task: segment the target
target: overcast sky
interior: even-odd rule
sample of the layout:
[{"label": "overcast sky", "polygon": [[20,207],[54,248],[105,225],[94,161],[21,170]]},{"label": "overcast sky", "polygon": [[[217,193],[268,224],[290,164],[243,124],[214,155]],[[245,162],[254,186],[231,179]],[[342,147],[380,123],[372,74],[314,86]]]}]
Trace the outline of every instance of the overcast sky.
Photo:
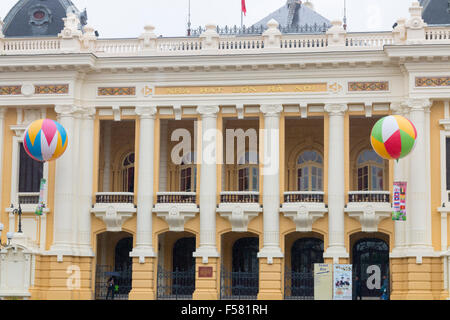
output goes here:
[{"label": "overcast sky", "polygon": [[[131,38],[138,37],[143,31],[143,27],[148,24],[155,25],[157,35],[170,36],[183,36],[186,32],[188,9],[188,0],[72,0],[79,10],[88,9],[88,23],[100,32],[100,38]],[[347,8],[349,31],[374,31],[391,30],[392,25],[400,18],[409,16],[408,9],[413,0],[347,0]],[[193,26],[203,26],[210,22],[220,26],[231,25],[240,25],[241,0],[191,0],[191,18]],[[244,19],[244,25],[252,25],[285,4],[287,0],[246,0],[247,15]],[[312,0],[315,10],[330,20],[338,19],[342,20],[344,9],[344,0]],[[0,0],[0,17],[4,18],[17,0]]]}]

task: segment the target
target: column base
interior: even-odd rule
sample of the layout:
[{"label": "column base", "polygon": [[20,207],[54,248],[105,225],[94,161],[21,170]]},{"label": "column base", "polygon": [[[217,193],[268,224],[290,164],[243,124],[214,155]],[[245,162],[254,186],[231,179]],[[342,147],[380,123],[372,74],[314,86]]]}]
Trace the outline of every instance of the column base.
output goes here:
[{"label": "column base", "polygon": [[129,294],[129,300],[156,300],[156,289],[155,291],[156,283],[155,270],[156,258],[152,257],[148,257],[144,258],[143,264],[141,258],[142,257],[138,256],[133,258],[132,275],[132,289]]},{"label": "column base", "polygon": [[283,259],[279,258],[274,258],[271,264],[267,263],[268,261],[264,259],[260,259],[260,263],[259,267],[260,269],[259,276],[260,278],[259,283],[259,290],[257,298],[259,300],[283,300],[284,297],[282,285],[283,281],[282,263]]},{"label": "column base", "polygon": [[209,258],[207,264],[203,263],[203,258],[199,256],[196,260],[196,281],[195,290],[193,294],[193,300],[220,300],[220,293],[219,276],[220,278],[219,267],[218,269],[220,258]]}]

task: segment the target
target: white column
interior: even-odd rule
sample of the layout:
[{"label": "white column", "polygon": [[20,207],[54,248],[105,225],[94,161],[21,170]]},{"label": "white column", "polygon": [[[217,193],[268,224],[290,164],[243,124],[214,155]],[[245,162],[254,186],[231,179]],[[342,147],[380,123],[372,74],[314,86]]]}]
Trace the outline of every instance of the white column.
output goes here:
[{"label": "white column", "polygon": [[[2,186],[3,182],[2,178],[3,168],[3,164],[4,144],[4,119],[7,108],[2,106],[1,108],[0,106],[0,195],[2,195]],[[1,202],[1,198],[0,200],[0,204],[1,208],[5,208],[5,205]]]},{"label": "white column", "polygon": [[283,258],[284,256],[280,247],[279,217],[280,201],[280,169],[279,132],[280,114],[283,110],[282,105],[277,104],[275,105],[262,105],[260,109],[264,116],[263,152],[264,156],[262,160],[264,165],[262,174],[263,178],[263,223],[264,231],[263,242],[264,246],[258,254],[258,258],[267,258],[268,264],[273,264],[273,258]]},{"label": "white column", "polygon": [[91,109],[86,109],[82,116],[80,142],[80,147],[79,160],[80,166],[79,173],[79,193],[77,203],[78,201],[78,238],[79,254],[82,256],[94,256],[91,244],[91,216],[93,185],[94,164],[93,160],[94,148],[94,122],[95,108]]},{"label": "white column", "polygon": [[433,255],[433,251],[431,239],[431,215],[429,201],[429,193],[430,179],[427,168],[427,153],[429,141],[429,134],[426,129],[430,127],[426,123],[426,112],[431,106],[431,102],[427,99],[411,99],[406,103],[410,109],[410,119],[417,129],[417,136],[415,148],[411,153],[409,157],[409,174],[407,194],[409,201],[409,213],[408,217],[410,221],[410,235],[409,250],[411,254],[419,259],[424,256]]},{"label": "white column", "polygon": [[163,192],[167,191],[167,184],[168,164],[168,158],[167,160],[168,152],[168,120],[164,120],[160,122],[160,158],[159,181],[159,192]]},{"label": "white column", "polygon": [[72,105],[59,105],[54,108],[58,116],[58,121],[66,130],[68,138],[68,145],[64,155],[56,161],[55,183],[54,187],[55,192],[54,211],[54,236],[52,245],[50,251],[58,256],[58,261],[61,261],[63,255],[73,255],[72,224],[74,200],[75,184],[73,180],[74,154],[74,144],[78,139],[74,135],[75,124],[74,115],[78,108]]},{"label": "white column", "polygon": [[102,191],[105,192],[110,192],[111,190],[110,184],[111,164],[111,122],[107,120],[104,124],[104,139],[103,143],[104,151],[104,159],[103,182],[103,187]]},{"label": "white column", "polygon": [[136,107],[136,114],[140,116],[139,148],[138,179],[137,210],[137,215],[136,246],[130,254],[130,257],[139,257],[139,262],[144,263],[146,257],[155,257],[156,255],[153,248],[152,227],[153,188],[154,172],[154,154],[155,138],[154,134],[155,124],[155,116],[157,112],[157,108],[152,105],[147,107]]},{"label": "white column", "polygon": [[338,263],[340,258],[348,258],[349,256],[345,247],[345,219],[344,215],[345,199],[345,156],[344,151],[345,147],[344,140],[344,115],[348,108],[346,104],[330,104],[325,106],[325,111],[329,113],[329,127],[328,178],[328,210],[329,232],[329,246],[324,254],[324,258],[333,258],[334,263]]},{"label": "white column", "polygon": [[218,106],[198,106],[197,113],[201,114],[202,120],[201,128],[202,132],[202,137],[201,139],[202,147],[200,177],[200,232],[200,245],[194,253],[193,257],[202,257],[204,263],[208,263],[208,257],[220,257],[216,245],[216,208],[217,180],[216,167],[217,163],[216,159],[217,131],[217,114],[220,110]]}]

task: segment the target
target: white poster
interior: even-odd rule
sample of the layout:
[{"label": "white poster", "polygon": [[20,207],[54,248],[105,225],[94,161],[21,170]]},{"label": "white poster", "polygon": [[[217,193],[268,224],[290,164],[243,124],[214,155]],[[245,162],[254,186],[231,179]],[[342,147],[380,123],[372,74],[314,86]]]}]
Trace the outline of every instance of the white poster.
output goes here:
[{"label": "white poster", "polygon": [[314,300],[333,300],[333,286],[332,269],[330,264],[314,264]]},{"label": "white poster", "polygon": [[334,280],[333,283],[334,290],[333,299],[336,300],[352,300],[352,265],[347,265],[335,264],[333,267]]}]

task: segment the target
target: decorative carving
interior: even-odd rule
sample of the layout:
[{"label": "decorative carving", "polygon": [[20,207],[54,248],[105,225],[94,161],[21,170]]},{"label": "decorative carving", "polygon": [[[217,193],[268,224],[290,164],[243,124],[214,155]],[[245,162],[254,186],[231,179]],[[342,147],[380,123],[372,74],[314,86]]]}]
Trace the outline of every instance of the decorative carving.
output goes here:
[{"label": "decorative carving", "polygon": [[389,91],[389,82],[387,81],[375,81],[371,82],[349,82],[348,85],[348,91],[351,92],[360,92],[381,91]]},{"label": "decorative carving", "polygon": [[446,87],[450,86],[450,76],[446,76],[448,77],[416,77],[415,80],[415,86],[418,87]]},{"label": "decorative carving", "polygon": [[280,104],[263,104],[265,105],[261,105],[260,110],[266,116],[279,116],[280,114],[283,110],[283,106]]},{"label": "decorative carving", "polygon": [[259,215],[263,211],[259,203],[221,203],[217,211],[221,216],[226,218],[230,221],[232,228],[232,232],[248,232],[248,225],[251,220]]},{"label": "decorative carving", "polygon": [[8,95],[20,95],[22,94],[21,89],[22,86],[18,85],[14,85],[10,86],[0,86],[0,94],[1,96]]},{"label": "decorative carving", "polygon": [[114,204],[107,204],[97,203],[91,211],[97,218],[102,219],[106,226],[108,232],[118,232],[122,231],[122,227],[124,222],[129,219],[135,214],[136,210],[133,204],[122,203]]},{"label": "decorative carving", "polygon": [[326,104],[324,110],[327,112],[333,115],[342,115],[348,110],[348,106],[345,104]]},{"label": "decorative carving", "polygon": [[179,232],[183,232],[186,222],[195,217],[199,210],[196,204],[192,203],[157,203],[154,207],[153,212],[157,213],[157,216],[163,218],[168,223],[169,227],[169,231]]},{"label": "decorative carving", "polygon": [[358,220],[361,224],[362,232],[378,232],[378,226],[380,221],[391,216],[392,209],[389,203],[349,203],[345,210],[351,218]]},{"label": "decorative carving", "polygon": [[136,95],[136,87],[99,87],[98,90],[98,96],[132,96]]},{"label": "decorative carving", "polygon": [[35,85],[35,94],[39,95],[42,94],[68,94],[69,92],[69,84],[61,84],[57,85]]},{"label": "decorative carving", "polygon": [[202,106],[198,106],[197,111],[197,113],[201,114],[203,118],[204,117],[215,117],[218,115],[216,114],[220,112],[220,107],[217,105],[204,105]]},{"label": "decorative carving", "polygon": [[23,84],[21,89],[21,93],[25,96],[28,97],[32,96],[35,92],[35,87],[31,84]]},{"label": "decorative carving", "polygon": [[311,232],[314,222],[319,219],[324,217],[328,210],[323,203],[284,203],[280,211],[287,217],[291,219],[296,225],[296,231],[301,232]]},{"label": "decorative carving", "polygon": [[137,106],[135,110],[136,114],[142,118],[154,118],[157,113],[157,107],[153,106]]}]

